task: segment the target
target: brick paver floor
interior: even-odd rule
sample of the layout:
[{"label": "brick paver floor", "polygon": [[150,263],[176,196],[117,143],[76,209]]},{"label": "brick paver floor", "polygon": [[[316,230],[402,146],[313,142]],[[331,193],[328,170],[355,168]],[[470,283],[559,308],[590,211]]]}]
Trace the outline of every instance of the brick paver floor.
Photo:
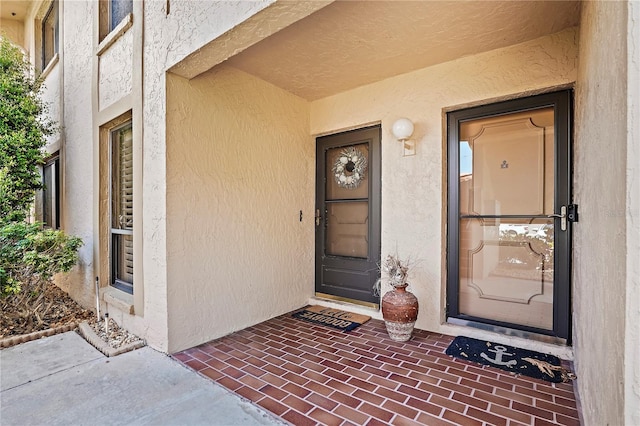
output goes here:
[{"label": "brick paver floor", "polygon": [[400,343],[389,340],[383,321],[373,320],[348,333],[298,320],[286,314],[230,335],[175,354],[173,358],[294,425],[410,425],[414,424],[435,425],[580,425],[572,383],[553,384],[523,376],[516,376],[495,368],[482,366],[447,356],[445,351],[453,337],[416,329],[410,342]]}]

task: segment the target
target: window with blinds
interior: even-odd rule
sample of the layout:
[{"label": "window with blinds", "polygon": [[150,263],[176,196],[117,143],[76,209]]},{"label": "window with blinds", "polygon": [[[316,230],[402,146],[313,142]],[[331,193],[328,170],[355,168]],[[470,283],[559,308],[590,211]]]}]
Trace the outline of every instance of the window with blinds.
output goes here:
[{"label": "window with blinds", "polygon": [[114,286],[130,293],[133,292],[133,160],[133,138],[131,122],[111,131],[111,178],[112,182],[111,193],[111,223],[112,245],[112,269]]}]

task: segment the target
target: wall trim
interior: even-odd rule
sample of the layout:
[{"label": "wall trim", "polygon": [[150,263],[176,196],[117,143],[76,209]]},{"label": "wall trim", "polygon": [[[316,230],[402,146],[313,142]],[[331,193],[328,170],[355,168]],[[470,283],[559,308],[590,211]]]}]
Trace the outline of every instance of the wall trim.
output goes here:
[{"label": "wall trim", "polygon": [[39,76],[40,79],[44,80],[51,73],[52,69],[56,66],[59,61],[59,53],[56,53]]},{"label": "wall trim", "polygon": [[495,97],[472,101],[466,103],[450,106],[443,107],[442,111],[443,117],[443,136],[446,132],[446,114],[450,112],[473,107],[482,106],[494,103],[529,97],[542,94],[570,89],[574,89],[576,84],[575,82],[529,90]]},{"label": "wall trim", "polygon": [[103,54],[107,50],[121,37],[126,33],[128,29],[132,27],[133,23],[133,14],[129,13],[98,45],[96,55],[99,56]]},{"label": "wall trim", "polygon": [[371,122],[360,123],[349,126],[344,127],[330,130],[310,135],[315,138],[329,135],[333,135],[333,134],[346,132],[354,130],[358,130],[367,127],[376,126],[380,126],[382,129],[382,120],[369,121]]},{"label": "wall trim", "polygon": [[96,123],[98,126],[102,126],[107,123],[132,110],[134,102],[133,94],[128,94],[119,99],[103,109],[104,110],[98,110],[96,116]]}]

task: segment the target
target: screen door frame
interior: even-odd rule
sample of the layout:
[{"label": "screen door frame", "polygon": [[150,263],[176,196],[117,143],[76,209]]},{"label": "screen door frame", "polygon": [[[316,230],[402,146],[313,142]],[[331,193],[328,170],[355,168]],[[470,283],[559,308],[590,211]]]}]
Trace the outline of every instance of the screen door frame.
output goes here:
[{"label": "screen door frame", "polygon": [[[566,231],[556,231],[555,236],[554,259],[553,319],[553,329],[549,330],[469,316],[461,313],[459,307],[460,257],[460,192],[459,129],[462,122],[551,107],[554,108],[555,191],[554,198],[554,213],[560,213],[560,206],[569,206],[572,202],[572,106],[573,93],[571,89],[464,109],[447,113],[447,277],[446,318],[449,323],[466,325],[533,339],[566,344],[571,344],[571,243],[572,223],[568,221]],[[560,230],[560,219],[556,219],[555,228]]]}]

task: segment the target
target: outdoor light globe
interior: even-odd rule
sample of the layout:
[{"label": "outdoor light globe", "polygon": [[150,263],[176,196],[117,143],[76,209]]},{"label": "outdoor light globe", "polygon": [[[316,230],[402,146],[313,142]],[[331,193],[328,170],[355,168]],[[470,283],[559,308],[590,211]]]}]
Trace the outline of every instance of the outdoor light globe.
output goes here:
[{"label": "outdoor light globe", "polygon": [[396,120],[392,127],[392,132],[396,138],[400,141],[404,141],[411,137],[414,130],[414,126],[410,119],[405,118],[401,118]]}]

